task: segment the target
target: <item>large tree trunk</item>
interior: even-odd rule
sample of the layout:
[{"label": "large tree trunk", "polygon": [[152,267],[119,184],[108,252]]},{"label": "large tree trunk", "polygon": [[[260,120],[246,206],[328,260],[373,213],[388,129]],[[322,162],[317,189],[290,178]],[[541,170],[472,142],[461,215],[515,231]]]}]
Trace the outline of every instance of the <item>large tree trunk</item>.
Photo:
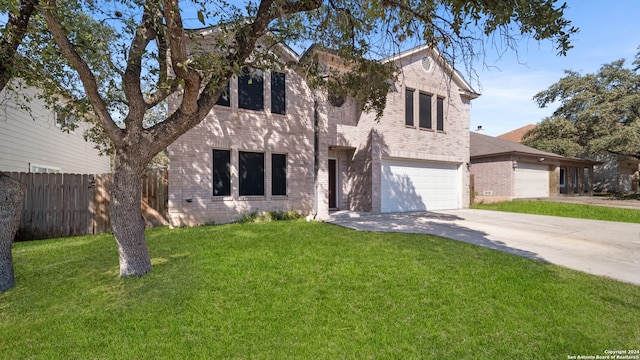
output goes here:
[{"label": "large tree trunk", "polygon": [[120,276],[141,276],[151,271],[151,263],[145,237],[145,223],[141,211],[141,172],[116,160],[117,165],[114,170],[110,193],[111,197],[110,211],[112,231],[118,244],[120,268]]},{"label": "large tree trunk", "polygon": [[3,292],[13,287],[15,283],[12,260],[12,243],[19,226],[24,201],[24,197],[26,190],[26,185],[5,175],[0,174],[0,292]]}]

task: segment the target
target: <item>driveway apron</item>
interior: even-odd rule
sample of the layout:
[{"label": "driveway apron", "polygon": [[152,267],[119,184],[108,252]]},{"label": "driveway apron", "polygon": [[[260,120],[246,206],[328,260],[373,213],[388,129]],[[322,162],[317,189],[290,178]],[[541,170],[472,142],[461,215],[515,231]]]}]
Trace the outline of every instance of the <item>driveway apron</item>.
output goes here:
[{"label": "driveway apron", "polygon": [[429,234],[474,244],[570,268],[588,273],[612,278],[640,285],[640,224],[566,218],[492,211],[464,209],[447,211],[385,214],[336,213],[327,222],[357,230],[371,231],[418,233]]}]

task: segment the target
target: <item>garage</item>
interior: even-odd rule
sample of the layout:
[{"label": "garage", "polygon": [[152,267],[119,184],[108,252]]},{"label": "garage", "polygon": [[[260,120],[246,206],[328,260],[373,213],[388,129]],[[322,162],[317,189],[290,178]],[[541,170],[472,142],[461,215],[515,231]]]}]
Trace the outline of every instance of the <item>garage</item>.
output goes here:
[{"label": "garage", "polygon": [[457,164],[412,161],[406,160],[388,159],[382,161],[381,198],[381,212],[398,212],[443,210],[460,208],[461,180]]},{"label": "garage", "polygon": [[537,164],[518,163],[515,172],[515,198],[524,198],[547,197],[549,196],[549,165]]}]

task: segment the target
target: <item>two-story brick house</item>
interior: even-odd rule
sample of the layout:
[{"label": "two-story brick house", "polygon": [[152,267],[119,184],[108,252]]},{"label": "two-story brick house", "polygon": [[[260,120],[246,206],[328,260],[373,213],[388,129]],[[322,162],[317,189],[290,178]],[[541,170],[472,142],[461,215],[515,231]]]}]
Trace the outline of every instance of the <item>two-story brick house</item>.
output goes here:
[{"label": "two-story brick house", "polygon": [[[169,216],[174,226],[233,221],[250,212],[293,210],[322,219],[328,217],[332,209],[376,213],[465,208],[469,202],[468,182],[470,101],[478,96],[464,79],[433,50],[421,46],[385,60],[395,62],[401,73],[393,86],[382,118],[377,122],[374,114],[361,113],[353,100],[348,99],[342,104],[330,104],[325,93],[309,89],[302,74],[292,69],[262,72],[249,70],[230,81],[228,95],[222,97],[204,121],[182,136],[169,147]],[[313,56],[330,66],[334,55],[313,47],[302,56]],[[286,62],[299,62],[301,58],[290,49],[282,48],[279,54]]]}]

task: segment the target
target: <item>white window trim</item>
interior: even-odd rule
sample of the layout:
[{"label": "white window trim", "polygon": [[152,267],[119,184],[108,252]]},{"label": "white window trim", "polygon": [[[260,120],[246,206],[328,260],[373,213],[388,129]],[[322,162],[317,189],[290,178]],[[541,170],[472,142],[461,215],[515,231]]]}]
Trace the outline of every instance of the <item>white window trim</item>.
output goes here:
[{"label": "white window trim", "polygon": [[[52,166],[33,163],[29,163],[29,172],[34,173],[61,173],[62,169],[59,167]],[[35,170],[39,170],[42,169],[46,171],[37,171]]]}]

